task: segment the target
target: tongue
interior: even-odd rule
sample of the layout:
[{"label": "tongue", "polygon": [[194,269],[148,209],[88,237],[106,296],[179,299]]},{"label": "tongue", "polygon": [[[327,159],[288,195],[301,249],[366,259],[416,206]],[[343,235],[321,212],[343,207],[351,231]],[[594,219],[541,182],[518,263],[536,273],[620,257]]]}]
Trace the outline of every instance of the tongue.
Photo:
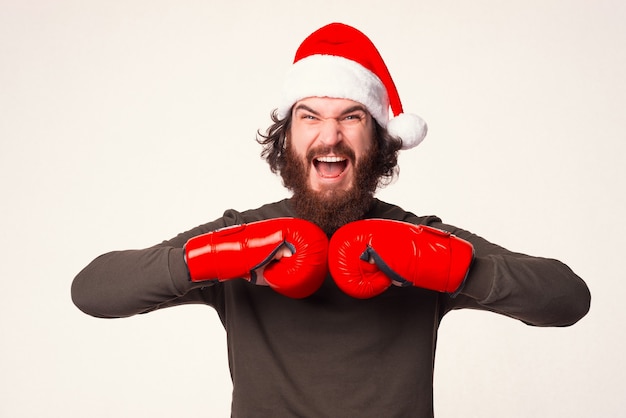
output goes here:
[{"label": "tongue", "polygon": [[322,177],[337,177],[342,173],[344,165],[340,163],[335,163],[319,162],[317,165],[317,169],[319,173]]}]

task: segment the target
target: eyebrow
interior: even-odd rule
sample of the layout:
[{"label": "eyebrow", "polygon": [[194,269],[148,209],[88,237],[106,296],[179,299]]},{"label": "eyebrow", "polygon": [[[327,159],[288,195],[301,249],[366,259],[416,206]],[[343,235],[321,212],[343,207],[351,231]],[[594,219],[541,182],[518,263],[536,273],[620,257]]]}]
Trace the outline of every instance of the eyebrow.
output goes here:
[{"label": "eyebrow", "polygon": [[[368,112],[366,108],[362,105],[358,104],[353,106],[352,106],[342,111],[340,115],[341,116],[358,111],[361,111],[367,114]],[[294,112],[298,111],[299,110],[304,110],[309,112],[317,116],[320,116],[320,113],[316,111],[308,106],[304,104],[299,104],[294,108]]]}]

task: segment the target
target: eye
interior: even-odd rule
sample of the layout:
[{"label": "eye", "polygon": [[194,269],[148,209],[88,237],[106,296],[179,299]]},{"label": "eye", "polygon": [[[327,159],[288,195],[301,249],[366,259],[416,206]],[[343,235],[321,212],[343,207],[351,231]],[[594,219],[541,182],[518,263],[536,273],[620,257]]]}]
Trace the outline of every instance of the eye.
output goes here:
[{"label": "eye", "polygon": [[359,121],[363,120],[364,116],[362,113],[359,112],[355,113],[347,114],[344,118],[345,121]]},{"label": "eye", "polygon": [[303,113],[300,117],[301,119],[306,120],[315,120],[317,119],[315,115],[307,113]]}]

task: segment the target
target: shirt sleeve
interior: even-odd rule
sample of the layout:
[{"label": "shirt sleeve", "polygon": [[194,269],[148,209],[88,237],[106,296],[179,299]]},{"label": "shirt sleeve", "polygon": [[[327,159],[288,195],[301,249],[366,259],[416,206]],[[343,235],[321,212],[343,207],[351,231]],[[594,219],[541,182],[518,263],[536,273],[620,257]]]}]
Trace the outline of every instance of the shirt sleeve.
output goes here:
[{"label": "shirt sleeve", "polygon": [[73,280],[71,290],[72,300],[79,309],[92,316],[104,318],[115,318],[126,317],[170,306],[194,303],[214,304],[212,298],[215,292],[204,292],[202,288],[220,285],[209,282],[195,283],[190,280],[184,258],[184,245],[191,237],[206,233],[241,221],[239,214],[234,211],[227,211],[222,218],[180,234],[174,238],[148,248],[108,252],[98,257],[88,264]]},{"label": "shirt sleeve", "polygon": [[474,246],[475,257],[463,287],[456,297],[445,295],[446,312],[452,309],[469,308],[493,311],[519,320],[527,324],[537,326],[568,326],[575,323],[589,312],[591,295],[586,283],[566,265],[555,259],[539,257],[513,252],[492,243],[472,233],[443,223],[435,222],[431,226],[449,231],[458,237],[467,240]]}]

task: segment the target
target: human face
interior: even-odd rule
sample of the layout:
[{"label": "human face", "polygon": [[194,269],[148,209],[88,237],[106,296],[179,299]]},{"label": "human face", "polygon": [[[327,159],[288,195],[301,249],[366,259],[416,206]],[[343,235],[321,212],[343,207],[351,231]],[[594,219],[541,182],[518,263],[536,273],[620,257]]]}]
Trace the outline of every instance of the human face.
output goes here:
[{"label": "human face", "polygon": [[312,97],[298,101],[292,108],[292,122],[289,134],[290,144],[295,154],[302,158],[307,169],[308,183],[310,189],[317,192],[349,190],[355,186],[356,172],[356,165],[368,152],[373,147],[374,135],[374,123],[368,111],[360,103],[346,99],[319,97]]}]

